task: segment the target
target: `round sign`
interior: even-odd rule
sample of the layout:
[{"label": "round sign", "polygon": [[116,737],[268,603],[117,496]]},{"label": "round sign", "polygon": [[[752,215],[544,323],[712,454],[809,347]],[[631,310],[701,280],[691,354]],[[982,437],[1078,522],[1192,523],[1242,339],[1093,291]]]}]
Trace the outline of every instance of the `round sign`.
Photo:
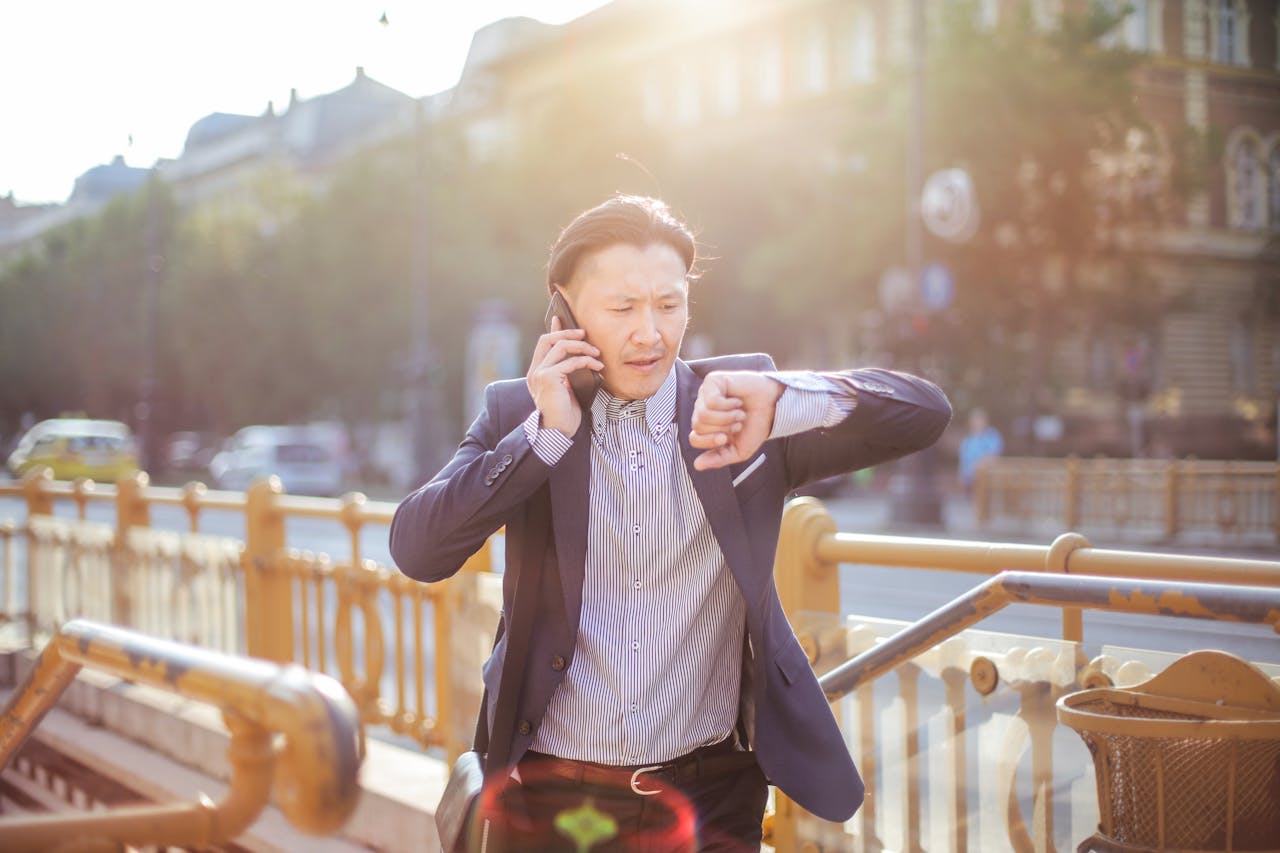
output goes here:
[{"label": "round sign", "polygon": [[971,239],[976,232],[979,222],[979,211],[972,181],[963,169],[954,168],[937,171],[926,180],[921,197],[921,217],[927,228],[935,235],[950,242],[961,243]]}]

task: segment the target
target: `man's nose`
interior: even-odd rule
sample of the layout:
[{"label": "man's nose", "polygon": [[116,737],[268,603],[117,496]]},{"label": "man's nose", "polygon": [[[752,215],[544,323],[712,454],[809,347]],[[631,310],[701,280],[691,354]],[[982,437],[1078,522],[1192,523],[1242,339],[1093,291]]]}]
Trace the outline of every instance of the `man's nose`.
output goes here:
[{"label": "man's nose", "polygon": [[639,312],[638,324],[633,331],[632,337],[636,343],[644,345],[652,345],[658,343],[661,337],[655,314],[650,309]]}]

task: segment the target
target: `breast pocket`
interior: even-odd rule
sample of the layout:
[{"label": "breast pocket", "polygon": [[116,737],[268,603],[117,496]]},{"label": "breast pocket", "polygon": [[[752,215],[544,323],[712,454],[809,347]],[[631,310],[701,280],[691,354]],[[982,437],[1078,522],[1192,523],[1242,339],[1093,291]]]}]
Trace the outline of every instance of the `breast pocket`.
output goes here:
[{"label": "breast pocket", "polygon": [[738,469],[730,469],[733,475],[732,486],[740,504],[744,502],[764,485],[769,478],[770,471],[767,465],[767,455],[762,452],[752,459],[745,463]]}]

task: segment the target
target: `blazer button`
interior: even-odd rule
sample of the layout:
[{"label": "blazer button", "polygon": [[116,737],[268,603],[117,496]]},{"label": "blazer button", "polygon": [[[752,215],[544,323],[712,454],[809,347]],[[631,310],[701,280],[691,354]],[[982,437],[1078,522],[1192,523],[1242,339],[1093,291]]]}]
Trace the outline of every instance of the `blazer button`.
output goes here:
[{"label": "blazer button", "polygon": [[509,454],[505,454],[502,460],[502,464],[507,465],[511,464],[513,461],[513,457]]},{"label": "blazer button", "polygon": [[556,671],[561,671],[565,669],[566,664],[565,657],[556,654],[551,661],[551,668]]},{"label": "blazer button", "polygon": [[529,735],[532,731],[532,724],[527,720],[522,720],[519,724],[518,729],[520,735]]}]

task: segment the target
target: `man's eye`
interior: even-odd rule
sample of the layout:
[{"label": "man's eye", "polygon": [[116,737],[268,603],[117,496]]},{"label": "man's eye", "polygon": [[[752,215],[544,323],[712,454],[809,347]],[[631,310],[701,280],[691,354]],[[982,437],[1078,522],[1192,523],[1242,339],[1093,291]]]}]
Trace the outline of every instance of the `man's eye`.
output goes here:
[{"label": "man's eye", "polygon": [[674,311],[679,309],[679,304],[675,303],[669,303],[661,306],[662,310],[670,312],[670,311]]},{"label": "man's eye", "polygon": [[625,313],[629,311],[631,307],[621,307],[617,308],[610,309],[615,313]]}]

